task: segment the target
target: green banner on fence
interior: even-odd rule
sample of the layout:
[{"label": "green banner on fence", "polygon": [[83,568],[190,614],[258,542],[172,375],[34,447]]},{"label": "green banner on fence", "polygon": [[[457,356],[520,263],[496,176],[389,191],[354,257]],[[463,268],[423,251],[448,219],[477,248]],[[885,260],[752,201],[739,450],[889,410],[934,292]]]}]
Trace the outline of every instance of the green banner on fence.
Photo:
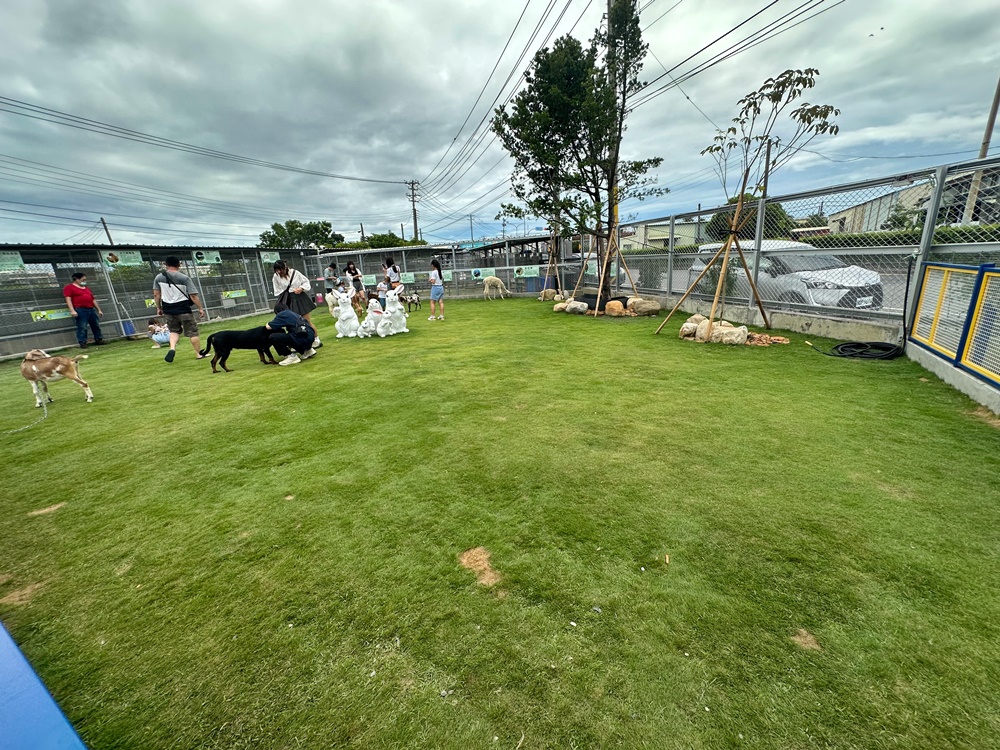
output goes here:
[{"label": "green banner on fence", "polygon": [[155,308],[156,304],[154,299],[146,299],[144,300],[146,308]]},{"label": "green banner on fence", "polygon": [[374,286],[378,283],[377,278],[375,274],[366,274],[362,275],[362,285],[369,286]]},{"label": "green banner on fence", "polygon": [[268,264],[272,264],[280,259],[280,252],[264,251],[259,252],[261,262],[266,265]]},{"label": "green banner on fence", "polygon": [[69,308],[59,308],[61,309],[38,311],[31,311],[30,313],[32,321],[37,322],[42,321],[62,319],[72,317],[68,309]]},{"label": "green banner on fence", "polygon": [[120,266],[140,266],[145,265],[140,251],[110,250],[102,254],[102,259],[105,265],[109,270]]},{"label": "green banner on fence", "polygon": [[25,271],[25,265],[19,252],[15,251],[0,251],[0,271]]},{"label": "green banner on fence", "polygon": [[514,276],[518,278],[535,278],[539,277],[539,266],[535,265],[536,266],[520,266],[515,268],[514,272]]},{"label": "green banner on fence", "polygon": [[231,299],[244,297],[248,296],[247,289],[237,289],[239,290],[222,291],[222,299]]},{"label": "green banner on fence", "polygon": [[453,279],[453,271],[449,270],[443,270],[443,281],[447,282],[451,282]]},{"label": "green banner on fence", "polygon": [[217,251],[205,251],[200,250],[192,252],[192,257],[196,265],[200,265],[221,264],[221,254]]},{"label": "green banner on fence", "polygon": [[400,281],[404,284],[411,284],[415,283],[415,277],[414,273],[410,272],[400,273]]}]

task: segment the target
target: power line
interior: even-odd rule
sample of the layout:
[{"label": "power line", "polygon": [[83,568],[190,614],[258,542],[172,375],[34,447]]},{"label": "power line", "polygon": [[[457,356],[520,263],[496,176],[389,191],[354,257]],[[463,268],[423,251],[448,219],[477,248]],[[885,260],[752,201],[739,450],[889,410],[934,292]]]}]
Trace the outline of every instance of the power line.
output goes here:
[{"label": "power line", "polygon": [[470,110],[463,123],[456,133],[451,143],[435,165],[421,182],[426,182],[448,154],[471,117],[486,90],[493,75],[496,71],[514,36],[532,0],[528,0],[522,10],[520,15],[492,70]]},{"label": "power line", "polygon": [[165,138],[78,116],[0,95],[0,111],[46,122],[173,150],[261,167],[278,170],[351,181],[388,184],[404,184],[403,180],[389,180],[357,177],[302,168],[253,158]]}]

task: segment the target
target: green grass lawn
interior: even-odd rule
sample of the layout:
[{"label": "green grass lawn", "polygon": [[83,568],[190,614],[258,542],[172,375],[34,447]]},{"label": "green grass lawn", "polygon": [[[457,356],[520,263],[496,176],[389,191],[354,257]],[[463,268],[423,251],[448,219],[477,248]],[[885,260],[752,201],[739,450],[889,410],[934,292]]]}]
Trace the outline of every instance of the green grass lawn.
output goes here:
[{"label": "green grass lawn", "polygon": [[[675,319],[656,337],[656,320],[556,316],[547,304],[520,300],[447,302],[447,321],[429,323],[427,306],[410,317],[411,333],[375,340],[337,340],[326,310],[317,312],[325,344],[314,359],[289,368],[262,367],[253,352],[233,352],[231,373],[214,375],[183,341],[173,365],[142,341],[92,349],[82,368],[96,395],[89,405],[75,383],[55,383],[48,420],[20,434],[1,436],[4,498],[0,539],[0,616],[85,741],[93,748],[597,748],[996,748],[1000,734],[1000,530],[1000,430],[974,415],[974,404],[909,361],[857,362],[819,356],[793,334],[791,346],[727,348],[679,341]],[[15,362],[0,365],[0,431],[21,427],[39,416]],[[457,561],[463,550],[488,548],[501,582],[485,587]],[[801,628],[814,638],[817,650],[792,641]]]}]

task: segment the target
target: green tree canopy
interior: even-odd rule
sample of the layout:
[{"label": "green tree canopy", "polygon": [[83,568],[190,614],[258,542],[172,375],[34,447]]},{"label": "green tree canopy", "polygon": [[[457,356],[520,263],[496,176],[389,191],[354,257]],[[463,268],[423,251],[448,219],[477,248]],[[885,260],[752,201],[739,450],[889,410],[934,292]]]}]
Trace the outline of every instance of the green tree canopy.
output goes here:
[{"label": "green tree canopy", "polygon": [[322,248],[344,240],[344,236],[338,233],[333,232],[331,223],[327,221],[304,222],[297,220],[288,220],[284,224],[276,223],[272,224],[271,228],[261,233],[258,247],[264,248],[283,249],[287,248],[304,249],[308,248],[312,245]]},{"label": "green tree canopy", "polygon": [[[768,239],[789,238],[792,230],[796,225],[794,220],[779,203],[768,203],[765,210],[763,236]],[[728,234],[736,204],[740,196],[729,199],[728,203],[734,206],[734,210],[725,210],[715,213],[705,227],[705,234],[708,238],[718,241],[724,241]],[[745,221],[738,233],[739,238],[745,240],[754,240],[757,216],[757,197],[746,193],[743,197],[743,207],[741,213],[741,222]]]},{"label": "green tree canopy", "polygon": [[[599,30],[587,48],[571,36],[562,37],[536,54],[525,77],[526,86],[513,100],[511,110],[497,109],[492,128],[515,163],[511,189],[519,204],[505,204],[500,215],[521,218],[528,215],[544,217],[562,234],[582,233],[607,238],[616,220],[612,192],[617,184],[617,202],[666,193],[644,175],[663,161],[658,158],[636,161],[620,160],[620,147],[633,97],[645,86],[638,78],[648,46],[642,40],[635,0],[614,0],[607,31]],[[603,61],[598,61],[600,48],[605,52]]]}]

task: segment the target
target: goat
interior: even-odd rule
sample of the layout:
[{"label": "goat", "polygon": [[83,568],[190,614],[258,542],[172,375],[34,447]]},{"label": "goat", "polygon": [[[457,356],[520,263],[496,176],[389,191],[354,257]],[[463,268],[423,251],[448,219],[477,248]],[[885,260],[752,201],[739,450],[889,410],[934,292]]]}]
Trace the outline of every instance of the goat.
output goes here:
[{"label": "goat", "polygon": [[42,350],[36,349],[28,352],[21,364],[21,375],[31,383],[36,402],[36,408],[43,406],[42,393],[48,402],[54,402],[48,391],[47,383],[57,381],[66,378],[78,383],[84,390],[87,402],[92,402],[93,394],[87,382],[81,379],[77,364],[83,359],[87,359],[88,355],[82,354],[74,357],[50,356]]}]

